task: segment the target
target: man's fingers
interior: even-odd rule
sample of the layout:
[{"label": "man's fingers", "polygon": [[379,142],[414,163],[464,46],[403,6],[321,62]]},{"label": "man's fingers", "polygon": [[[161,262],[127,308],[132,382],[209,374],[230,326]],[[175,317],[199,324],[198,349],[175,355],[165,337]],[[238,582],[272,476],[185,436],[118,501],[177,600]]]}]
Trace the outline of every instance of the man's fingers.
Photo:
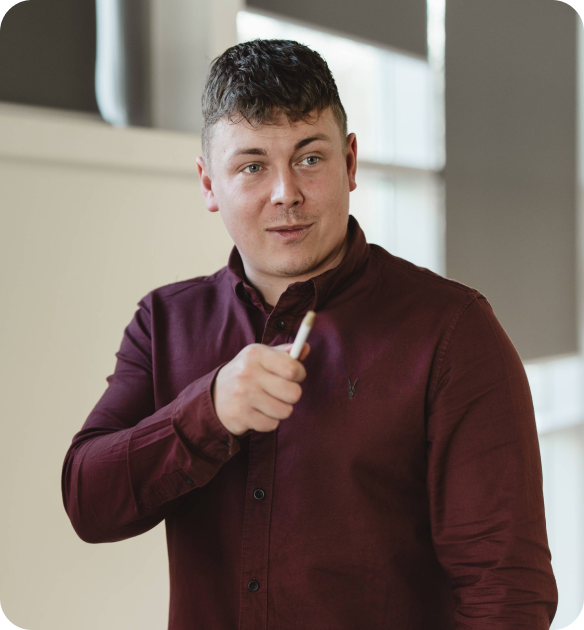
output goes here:
[{"label": "man's fingers", "polygon": [[[302,382],[306,376],[306,371],[303,365],[297,360],[291,358],[288,351],[282,351],[283,348],[264,346],[265,350],[260,357],[260,364],[268,371],[288,380],[292,380],[298,382]],[[284,347],[289,345],[285,343]]]},{"label": "man's fingers", "polygon": [[278,399],[267,393],[263,390],[260,390],[256,395],[252,396],[251,403],[254,409],[264,414],[269,418],[281,420],[289,417],[293,411],[293,406]]},{"label": "man's fingers", "polygon": [[[310,351],[310,345],[306,342],[305,342],[302,349],[298,360],[303,361],[308,355]],[[291,342],[287,344],[282,344],[275,346],[271,348],[283,351],[289,354],[290,351],[293,345]]]},{"label": "man's fingers", "polygon": [[280,420],[267,416],[259,410],[252,408],[249,415],[253,425],[255,431],[263,432],[267,432],[275,430],[278,427]]},{"label": "man's fingers", "polygon": [[302,388],[298,383],[287,380],[267,370],[263,370],[259,377],[259,385],[265,393],[284,402],[292,405],[298,402],[302,394]]}]

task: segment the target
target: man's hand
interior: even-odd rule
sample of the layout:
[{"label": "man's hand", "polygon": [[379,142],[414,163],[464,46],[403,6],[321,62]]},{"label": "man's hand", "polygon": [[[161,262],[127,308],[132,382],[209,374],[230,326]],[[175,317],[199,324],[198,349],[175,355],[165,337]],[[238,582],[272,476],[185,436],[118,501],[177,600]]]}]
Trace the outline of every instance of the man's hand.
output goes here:
[{"label": "man's hand", "polygon": [[300,383],[306,378],[306,370],[300,361],[308,356],[310,349],[309,343],[305,343],[298,360],[289,357],[292,343],[272,347],[256,343],[244,347],[235,358],[218,371],[213,388],[213,400],[217,416],[223,425],[234,435],[241,435],[250,429],[262,432],[274,431],[282,420],[289,417],[293,410],[293,406],[300,398],[302,394]]}]

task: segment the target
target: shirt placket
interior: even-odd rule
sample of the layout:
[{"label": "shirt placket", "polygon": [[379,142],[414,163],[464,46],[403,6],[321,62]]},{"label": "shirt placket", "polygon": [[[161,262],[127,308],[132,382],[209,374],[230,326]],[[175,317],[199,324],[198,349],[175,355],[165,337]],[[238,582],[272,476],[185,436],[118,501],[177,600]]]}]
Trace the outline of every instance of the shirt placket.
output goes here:
[{"label": "shirt placket", "polygon": [[[267,630],[269,547],[275,464],[278,429],[267,432],[252,432],[250,435],[248,469],[243,525],[239,630]],[[299,323],[306,300],[299,295],[283,295],[267,319],[262,339],[262,344],[273,346],[289,342],[295,329],[299,328]]]}]

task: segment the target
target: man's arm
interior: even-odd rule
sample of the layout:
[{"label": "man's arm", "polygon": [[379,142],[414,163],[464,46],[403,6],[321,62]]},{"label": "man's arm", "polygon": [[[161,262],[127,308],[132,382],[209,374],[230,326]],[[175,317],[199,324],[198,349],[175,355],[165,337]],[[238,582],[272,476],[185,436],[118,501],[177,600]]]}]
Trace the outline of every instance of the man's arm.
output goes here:
[{"label": "man's arm", "polygon": [[471,300],[454,318],[438,350],[429,392],[427,421],[428,473],[427,481],[433,541],[437,556],[450,579],[457,603],[455,629],[548,630],[556,612],[558,596],[548,544],[544,509],[541,460],[531,395],[523,364],[514,346],[496,318],[486,298],[480,295]]},{"label": "man's arm", "polygon": [[150,321],[151,293],[139,302],[139,309],[125,330],[114,373],[107,377],[108,387],[86,420],[81,430],[74,436],[65,458],[62,470],[62,495],[65,509],[77,534],[84,542],[95,543],[120,541],[146,532],[159,523],[192,492],[209,482],[224,463],[240,449],[239,440],[226,429],[215,414],[211,392],[214,377],[223,364],[190,384],[169,404],[155,411],[152,365],[152,347]]}]

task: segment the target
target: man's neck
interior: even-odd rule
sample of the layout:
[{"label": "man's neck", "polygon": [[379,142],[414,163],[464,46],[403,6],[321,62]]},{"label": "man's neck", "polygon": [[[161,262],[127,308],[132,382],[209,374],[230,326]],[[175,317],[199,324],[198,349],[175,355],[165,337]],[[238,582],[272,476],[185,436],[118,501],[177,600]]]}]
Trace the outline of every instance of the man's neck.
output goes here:
[{"label": "man's neck", "polygon": [[336,252],[328,262],[325,261],[305,274],[296,277],[274,276],[259,273],[254,270],[248,268],[242,258],[246,276],[251,285],[259,291],[267,305],[271,307],[276,305],[280,297],[286,290],[290,284],[297,282],[302,282],[321,274],[339,265],[343,259],[348,248],[348,232],[343,242]]}]

